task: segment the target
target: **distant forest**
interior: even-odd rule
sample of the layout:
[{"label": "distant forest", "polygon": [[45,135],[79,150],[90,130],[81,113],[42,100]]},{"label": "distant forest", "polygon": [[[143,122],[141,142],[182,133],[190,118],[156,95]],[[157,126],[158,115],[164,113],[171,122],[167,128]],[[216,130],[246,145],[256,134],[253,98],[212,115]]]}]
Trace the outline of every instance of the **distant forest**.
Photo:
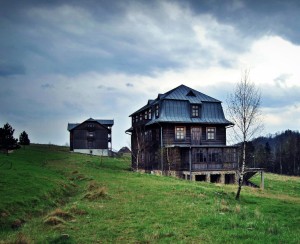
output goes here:
[{"label": "distant forest", "polygon": [[293,175],[300,175],[300,133],[297,131],[286,130],[286,131],[265,137],[260,137],[253,140],[247,143],[247,167],[265,168],[269,172],[280,174]]}]

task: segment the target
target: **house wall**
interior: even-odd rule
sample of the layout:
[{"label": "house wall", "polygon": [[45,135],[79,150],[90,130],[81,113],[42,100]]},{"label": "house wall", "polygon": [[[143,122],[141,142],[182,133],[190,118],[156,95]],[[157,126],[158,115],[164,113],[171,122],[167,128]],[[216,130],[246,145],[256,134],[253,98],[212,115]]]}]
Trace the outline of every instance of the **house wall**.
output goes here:
[{"label": "house wall", "polygon": [[108,135],[110,132],[107,128],[95,122],[85,122],[74,129],[70,134],[72,138],[70,145],[73,150],[78,149],[108,149]]},{"label": "house wall", "polygon": [[[132,153],[132,168],[136,169],[136,168],[148,170],[154,170],[161,169],[161,153],[163,153],[163,166],[164,170],[180,170],[189,168],[189,148],[171,148],[167,149],[166,145],[180,146],[181,145],[191,145],[191,128],[196,125],[182,124],[162,124],[163,130],[163,148],[161,151],[160,132],[161,127],[158,125],[154,125],[150,128],[143,125],[135,126],[133,130],[131,139]],[[225,126],[213,125],[199,125],[202,129],[200,145],[207,145],[208,147],[212,145],[216,146],[217,145],[222,146],[226,145],[226,130]],[[185,140],[177,141],[175,139],[175,126],[186,126],[186,136]],[[206,140],[206,127],[216,127],[216,140]],[[212,162],[216,157],[212,156],[209,161],[209,156],[218,149],[209,149],[208,151],[205,151],[205,163],[215,163],[217,168],[217,162]],[[200,158],[195,154],[199,153],[199,149],[192,149],[192,160]],[[222,158],[222,163],[226,161]],[[229,163],[233,163],[231,159]],[[192,163],[198,163],[198,161]],[[220,149],[217,153],[219,153]],[[223,149],[222,154],[223,156]]]},{"label": "house wall", "polygon": [[[201,127],[201,138],[200,145],[226,145],[226,130],[225,126],[215,125],[204,125],[198,124],[200,125],[179,124],[168,124],[163,126],[163,141],[164,145],[177,144],[177,145],[186,144],[190,144],[191,142],[191,128],[194,127]],[[184,126],[186,130],[186,136],[184,140],[176,140],[175,137],[175,127],[177,126]],[[214,140],[208,140],[207,137],[206,131],[208,127],[215,127],[216,129],[216,139]]]},{"label": "house wall", "polygon": [[151,170],[160,166],[157,165],[160,163],[160,140],[159,142],[160,135],[160,131],[156,126],[145,129],[144,125],[135,126],[135,127],[132,133],[131,139],[132,161],[132,168],[136,169],[137,168],[143,168],[146,170]]}]

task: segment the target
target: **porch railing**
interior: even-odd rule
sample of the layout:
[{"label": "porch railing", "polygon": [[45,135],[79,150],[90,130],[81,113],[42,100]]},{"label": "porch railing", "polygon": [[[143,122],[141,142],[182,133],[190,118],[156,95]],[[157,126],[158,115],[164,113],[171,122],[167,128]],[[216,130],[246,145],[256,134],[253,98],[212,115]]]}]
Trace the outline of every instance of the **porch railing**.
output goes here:
[{"label": "porch railing", "polygon": [[239,168],[237,163],[193,163],[192,166],[192,170],[231,170]]}]

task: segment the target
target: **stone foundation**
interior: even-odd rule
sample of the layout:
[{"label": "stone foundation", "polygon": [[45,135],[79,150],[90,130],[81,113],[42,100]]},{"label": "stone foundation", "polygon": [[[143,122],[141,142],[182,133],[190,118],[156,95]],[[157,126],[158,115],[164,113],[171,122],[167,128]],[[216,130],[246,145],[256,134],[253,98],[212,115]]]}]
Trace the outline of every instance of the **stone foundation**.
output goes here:
[{"label": "stone foundation", "polygon": [[183,171],[182,173],[182,177],[185,179],[189,180],[191,176],[191,180],[194,181],[201,181],[214,183],[229,184],[237,184],[238,180],[238,175],[237,171],[206,171],[192,172],[190,177],[190,172],[188,171]]},{"label": "stone foundation", "polygon": [[101,156],[109,156],[109,150],[107,149],[74,149],[73,152],[78,153],[87,154]]},{"label": "stone foundation", "polygon": [[[192,177],[192,181],[200,181],[213,183],[228,184],[237,184],[238,182],[238,175],[237,171],[200,171],[196,172],[192,172],[191,177]],[[148,172],[143,169],[138,169],[140,170],[134,170],[135,172],[144,173],[149,173],[154,175],[165,176],[169,176],[190,180],[190,172],[188,171],[166,171],[162,172],[161,170],[153,170]]]}]

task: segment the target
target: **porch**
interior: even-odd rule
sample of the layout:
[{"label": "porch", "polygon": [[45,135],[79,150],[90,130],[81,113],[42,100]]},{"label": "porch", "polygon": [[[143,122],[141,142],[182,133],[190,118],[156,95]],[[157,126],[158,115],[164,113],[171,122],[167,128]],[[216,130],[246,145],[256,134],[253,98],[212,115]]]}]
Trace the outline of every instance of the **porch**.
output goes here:
[{"label": "porch", "polygon": [[177,155],[173,155],[173,161],[181,162],[180,170],[197,171],[209,171],[214,170],[219,171],[223,170],[228,171],[232,170],[236,171],[238,168],[238,156],[237,147],[232,146],[218,145],[165,145],[165,147],[169,150],[173,148]]}]

